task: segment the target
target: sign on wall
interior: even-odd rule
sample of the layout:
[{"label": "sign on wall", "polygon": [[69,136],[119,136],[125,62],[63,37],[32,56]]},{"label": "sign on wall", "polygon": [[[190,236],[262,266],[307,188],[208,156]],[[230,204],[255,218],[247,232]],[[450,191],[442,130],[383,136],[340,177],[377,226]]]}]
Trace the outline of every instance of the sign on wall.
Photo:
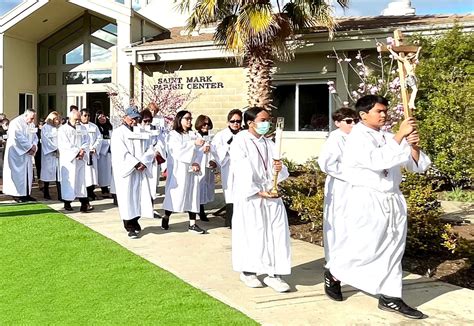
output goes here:
[{"label": "sign on wall", "polygon": [[224,88],[224,82],[219,82],[213,81],[213,76],[193,76],[189,77],[163,77],[157,79],[157,84],[153,85],[154,89],[163,90],[171,89],[174,90],[186,89],[190,90],[207,89],[219,89]]}]

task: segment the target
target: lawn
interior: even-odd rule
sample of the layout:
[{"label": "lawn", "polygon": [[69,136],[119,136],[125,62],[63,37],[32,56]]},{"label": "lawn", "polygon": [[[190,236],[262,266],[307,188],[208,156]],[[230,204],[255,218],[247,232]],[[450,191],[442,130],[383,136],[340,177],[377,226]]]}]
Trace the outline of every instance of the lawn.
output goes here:
[{"label": "lawn", "polygon": [[110,240],[42,204],[18,204],[14,205],[2,204],[0,208],[0,234],[1,238],[0,253],[0,325],[16,325],[20,324],[35,325],[95,325],[99,324],[116,325],[146,324],[163,325],[177,324],[186,325],[253,325],[257,323],[245,315],[196,289],[164,270],[137,256]]}]

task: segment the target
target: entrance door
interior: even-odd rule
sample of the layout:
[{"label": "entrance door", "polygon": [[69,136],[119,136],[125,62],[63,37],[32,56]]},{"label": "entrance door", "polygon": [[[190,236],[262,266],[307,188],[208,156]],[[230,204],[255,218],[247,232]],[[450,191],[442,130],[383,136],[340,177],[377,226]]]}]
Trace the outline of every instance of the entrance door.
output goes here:
[{"label": "entrance door", "polygon": [[87,93],[86,98],[87,104],[87,108],[89,109],[91,116],[91,121],[95,123],[95,117],[97,112],[99,111],[103,111],[106,116],[110,116],[110,100],[106,92],[95,92],[93,93]]}]

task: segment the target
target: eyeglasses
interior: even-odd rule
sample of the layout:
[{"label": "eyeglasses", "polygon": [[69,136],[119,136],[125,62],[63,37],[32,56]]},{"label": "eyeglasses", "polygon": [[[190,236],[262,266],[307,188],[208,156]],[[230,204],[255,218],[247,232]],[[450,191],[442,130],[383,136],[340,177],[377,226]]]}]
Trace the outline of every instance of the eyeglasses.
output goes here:
[{"label": "eyeglasses", "polygon": [[359,119],[354,119],[349,118],[341,120],[345,122],[348,124],[354,124],[352,123],[357,124],[359,121]]},{"label": "eyeglasses", "polygon": [[191,117],[183,117],[182,119],[189,121],[192,121],[193,118]]},{"label": "eyeglasses", "polygon": [[84,117],[89,117],[91,115],[87,114],[83,114]]},{"label": "eyeglasses", "polygon": [[210,126],[210,123],[203,123],[202,126]]},{"label": "eyeglasses", "polygon": [[143,123],[150,123],[153,121],[149,119],[143,119],[143,121],[142,119]]},{"label": "eyeglasses", "polygon": [[229,123],[233,123],[232,124],[236,123],[241,124],[242,120],[229,120]]}]

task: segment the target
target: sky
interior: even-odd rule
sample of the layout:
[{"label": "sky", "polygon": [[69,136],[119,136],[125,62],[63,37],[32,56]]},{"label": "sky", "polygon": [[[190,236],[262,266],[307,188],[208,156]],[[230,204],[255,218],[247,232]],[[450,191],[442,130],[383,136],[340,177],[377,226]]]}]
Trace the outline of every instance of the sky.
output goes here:
[{"label": "sky", "polygon": [[[469,13],[474,13],[474,0],[411,0],[412,5],[416,10],[416,14],[420,15],[427,14],[456,13],[458,14]],[[392,0],[350,0],[349,7],[344,13],[342,10],[337,9],[337,15],[354,16],[371,16],[378,15],[387,5]],[[24,0],[0,0],[0,17],[13,8]],[[172,2],[172,0],[155,0],[157,3],[162,2]],[[175,19],[173,23],[177,23]],[[281,0],[283,3],[285,0]],[[172,7],[169,4],[168,7]],[[176,16],[180,16],[177,13]],[[169,18],[171,15],[167,15]]]}]

